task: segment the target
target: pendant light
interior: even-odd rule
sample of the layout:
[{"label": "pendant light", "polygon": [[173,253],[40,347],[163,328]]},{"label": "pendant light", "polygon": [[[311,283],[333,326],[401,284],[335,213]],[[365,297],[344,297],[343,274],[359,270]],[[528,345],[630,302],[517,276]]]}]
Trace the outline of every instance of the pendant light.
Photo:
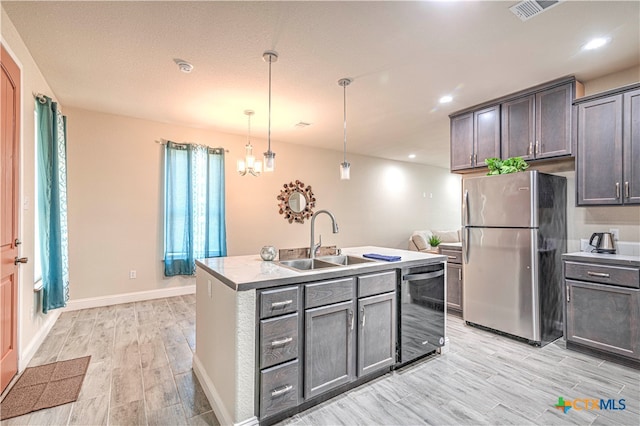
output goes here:
[{"label": "pendant light", "polygon": [[275,165],[275,153],[271,149],[271,90],[271,65],[273,62],[277,62],[278,58],[277,52],[268,50],[263,53],[263,60],[269,63],[269,86],[268,129],[268,150],[264,154],[264,172],[270,172],[274,171]]},{"label": "pendant light", "polygon": [[347,138],[346,133],[347,129],[346,108],[346,87],[351,84],[353,80],[349,78],[343,78],[338,81],[339,86],[343,86],[344,108],[344,154],[343,163],[340,164],[340,180],[350,180],[350,163],[346,159],[346,150]]},{"label": "pendant light", "polygon": [[244,176],[248,173],[254,176],[259,176],[262,170],[262,163],[259,161],[255,161],[255,158],[252,153],[253,148],[251,144],[250,138],[251,132],[251,117],[254,113],[254,110],[245,110],[244,113],[248,118],[248,128],[247,143],[245,147],[246,151],[245,158],[237,161],[237,170],[240,175]]}]

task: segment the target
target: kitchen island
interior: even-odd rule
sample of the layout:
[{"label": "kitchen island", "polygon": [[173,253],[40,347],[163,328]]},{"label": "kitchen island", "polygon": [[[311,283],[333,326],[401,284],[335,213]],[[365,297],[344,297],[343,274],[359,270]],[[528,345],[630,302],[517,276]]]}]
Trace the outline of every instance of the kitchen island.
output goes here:
[{"label": "kitchen island", "polygon": [[[341,254],[360,258],[367,252],[402,258],[395,262],[376,261],[308,270],[298,270],[273,262],[262,261],[258,255],[203,259],[197,262],[196,295],[196,349],[193,361],[193,368],[217,416],[223,424],[252,424],[318,401],[322,398],[387,372],[395,362],[396,292],[400,268],[418,267],[446,262],[446,256],[369,246],[343,249]],[[374,335],[364,330],[365,322],[374,327]],[[357,319],[357,332],[353,327]]]}]

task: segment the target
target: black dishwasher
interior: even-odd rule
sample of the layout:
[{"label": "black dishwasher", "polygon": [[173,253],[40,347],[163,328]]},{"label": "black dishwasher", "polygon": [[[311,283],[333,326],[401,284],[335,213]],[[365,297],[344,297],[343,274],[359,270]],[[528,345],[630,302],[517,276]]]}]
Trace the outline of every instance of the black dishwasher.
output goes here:
[{"label": "black dishwasher", "polygon": [[397,367],[434,352],[445,344],[445,274],[444,263],[433,264],[433,265],[405,268],[401,270],[401,278],[398,290],[398,298],[399,325],[398,334],[399,338],[397,363]]}]

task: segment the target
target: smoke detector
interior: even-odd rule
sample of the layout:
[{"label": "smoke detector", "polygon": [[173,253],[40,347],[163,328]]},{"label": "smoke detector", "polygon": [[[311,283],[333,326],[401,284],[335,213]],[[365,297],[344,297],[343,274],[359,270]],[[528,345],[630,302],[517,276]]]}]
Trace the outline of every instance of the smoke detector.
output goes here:
[{"label": "smoke detector", "polygon": [[525,0],[509,8],[510,11],[523,21],[526,21],[555,6],[564,0],[547,1],[541,0]]},{"label": "smoke detector", "polygon": [[184,73],[190,73],[193,69],[194,68],[192,64],[188,62],[181,59],[174,59],[174,61],[178,66],[179,70]]}]

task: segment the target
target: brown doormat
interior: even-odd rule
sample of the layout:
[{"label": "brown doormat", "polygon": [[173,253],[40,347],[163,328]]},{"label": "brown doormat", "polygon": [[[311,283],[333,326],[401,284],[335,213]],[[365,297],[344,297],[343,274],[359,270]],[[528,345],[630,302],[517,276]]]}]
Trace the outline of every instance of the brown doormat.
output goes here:
[{"label": "brown doormat", "polygon": [[0,420],[8,419],[39,410],[69,403],[77,400],[85,374],[87,370],[91,356],[87,356],[70,360],[61,361],[39,366],[26,368],[23,373],[0,404]]}]

